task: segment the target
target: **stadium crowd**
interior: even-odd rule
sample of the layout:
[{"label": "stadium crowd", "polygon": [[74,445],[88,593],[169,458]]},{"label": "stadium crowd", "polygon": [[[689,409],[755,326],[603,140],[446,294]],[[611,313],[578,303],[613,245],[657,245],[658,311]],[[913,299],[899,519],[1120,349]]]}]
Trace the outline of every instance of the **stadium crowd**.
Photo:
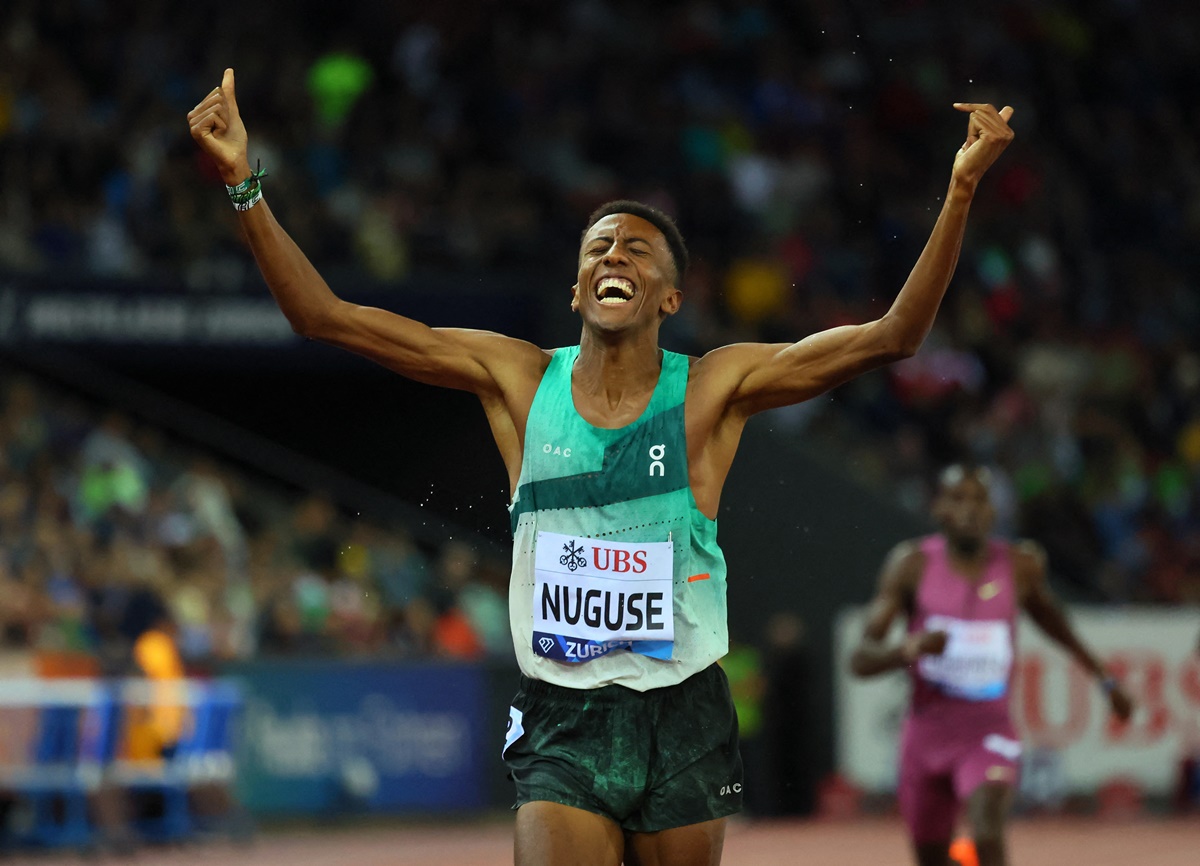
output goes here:
[{"label": "stadium crowd", "polygon": [[[251,267],[215,175],[188,138],[182,117],[231,64],[272,203],[298,244],[327,272],[391,287],[433,270],[535,270],[553,299],[551,273],[570,273],[583,218],[597,202],[627,194],[677,214],[695,258],[667,343],[695,353],[732,339],[783,340],[882,313],[920,252],[962,124],[951,101],[1013,103],[1019,139],[977,201],[957,278],[934,333],[918,357],[777,418],[781,427],[839,455],[858,476],[925,514],[932,471],[945,460],[970,457],[994,466],[1003,527],[1043,541],[1055,571],[1088,597],[1117,601],[1200,602],[1200,269],[1200,121],[1184,100],[1200,83],[1200,10],[1183,0],[1078,2],[1029,0],[987,6],[896,0],[851,4],[773,0],[510,0],[504,3],[183,5],[157,0],[14,0],[0,8],[0,270],[170,280],[204,292],[240,285]],[[9,549],[6,580],[54,601],[57,641],[81,640],[72,618],[91,587],[131,594],[166,561],[169,603],[195,652],[244,653],[251,646],[427,646],[439,613],[462,608],[417,587],[460,580],[467,552],[448,549],[433,567],[397,532],[340,518],[319,498],[263,514],[236,477],[200,457],[168,460],[113,419],[91,422],[62,412],[26,386],[10,387],[7,398],[5,534],[33,528],[26,556]],[[34,459],[23,435],[58,448],[50,462]],[[6,613],[9,634],[36,620]],[[491,624],[474,637],[492,646]]]},{"label": "stadium crowd", "polygon": [[130,673],[135,640],[150,629],[169,629],[184,663],[197,672],[254,655],[435,656],[470,659],[511,653],[506,606],[500,593],[506,574],[461,542],[449,541],[436,550],[419,547],[401,528],[343,513],[321,495],[291,493],[236,467],[220,464],[202,451],[176,442],[116,411],[92,409],[82,400],[7,369],[0,390],[0,649],[32,650],[48,658],[75,655],[97,659],[107,673]]}]

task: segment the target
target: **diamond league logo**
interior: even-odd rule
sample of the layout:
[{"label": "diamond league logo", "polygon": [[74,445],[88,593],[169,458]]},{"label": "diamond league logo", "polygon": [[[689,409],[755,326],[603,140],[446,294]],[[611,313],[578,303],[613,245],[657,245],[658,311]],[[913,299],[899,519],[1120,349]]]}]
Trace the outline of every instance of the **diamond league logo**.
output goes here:
[{"label": "diamond league logo", "polygon": [[538,641],[539,645],[544,653],[548,653],[554,646],[554,641],[551,637],[543,636]]}]

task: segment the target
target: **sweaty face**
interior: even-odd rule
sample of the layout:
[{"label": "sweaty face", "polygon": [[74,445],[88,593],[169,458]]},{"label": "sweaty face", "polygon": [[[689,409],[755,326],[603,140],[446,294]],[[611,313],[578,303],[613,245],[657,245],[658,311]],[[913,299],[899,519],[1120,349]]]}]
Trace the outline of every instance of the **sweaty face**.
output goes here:
[{"label": "sweaty face", "polygon": [[580,312],[586,322],[604,330],[620,330],[638,322],[656,321],[678,309],[680,294],[673,286],[674,266],[666,239],[652,223],[631,214],[614,214],[600,220],[588,230],[581,246],[578,276],[571,307]]},{"label": "sweaty face", "polygon": [[994,518],[994,511],[987,485],[975,475],[968,475],[955,482],[942,485],[934,505],[934,515],[946,534],[952,539],[968,542],[981,542],[986,538],[991,529]]}]

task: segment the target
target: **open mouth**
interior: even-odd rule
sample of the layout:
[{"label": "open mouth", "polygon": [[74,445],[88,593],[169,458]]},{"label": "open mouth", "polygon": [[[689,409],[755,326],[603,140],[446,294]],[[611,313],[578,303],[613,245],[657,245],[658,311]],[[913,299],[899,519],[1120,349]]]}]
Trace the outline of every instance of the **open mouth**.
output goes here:
[{"label": "open mouth", "polygon": [[617,305],[626,303],[634,297],[635,291],[634,285],[630,280],[620,277],[605,277],[598,282],[595,289],[596,299],[603,305]]}]

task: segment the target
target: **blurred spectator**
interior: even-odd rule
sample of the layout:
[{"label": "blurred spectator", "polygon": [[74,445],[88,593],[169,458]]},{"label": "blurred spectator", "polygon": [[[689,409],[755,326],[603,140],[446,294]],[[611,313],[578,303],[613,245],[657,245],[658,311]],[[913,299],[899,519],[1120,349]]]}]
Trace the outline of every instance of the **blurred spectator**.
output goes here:
[{"label": "blurred spectator", "polygon": [[761,653],[754,647],[731,638],[728,652],[719,662],[728,679],[730,691],[737,714],[739,745],[743,761],[745,800],[746,809],[752,814],[760,816],[777,813],[769,780],[768,756],[763,738],[764,698],[767,684]]},{"label": "blurred spectator", "polygon": [[779,611],[769,618],[765,631],[766,645],[763,658],[764,693],[762,700],[763,750],[765,754],[764,797],[769,815],[809,815],[815,808],[814,760],[804,752],[810,740],[797,734],[811,722],[809,699],[812,676],[807,657],[805,623],[792,611]]},{"label": "blurred spectator", "polygon": [[[28,378],[6,375],[0,379],[0,555],[0,646],[46,654],[74,653],[95,656],[102,671],[120,675],[135,667],[138,640],[168,620],[173,654],[186,669],[201,672],[216,663],[260,654],[431,655],[471,658],[510,652],[503,567],[481,567],[471,546],[452,541],[439,555],[435,578],[427,556],[403,530],[359,519],[347,523],[326,497],[311,495],[291,499],[203,454],[180,447],[118,412],[97,415]],[[104,487],[105,496],[84,493],[97,484],[86,466],[105,473],[117,465],[129,468],[124,481]],[[125,497],[125,484],[139,496]]]},{"label": "blurred spectator", "polygon": [[292,524],[293,551],[302,564],[325,578],[332,577],[335,571],[338,554],[338,541],[335,531],[336,509],[326,497],[313,495],[306,498],[298,504],[293,513]]},{"label": "blurred spectator", "polygon": [[155,604],[147,606],[146,626],[133,642],[133,660],[137,671],[149,684],[145,706],[131,706],[126,724],[125,756],[134,761],[157,760],[170,756],[191,722],[184,687],[185,668],[176,640],[176,630],[170,615],[162,601],[155,598]]},{"label": "blurred spectator", "polygon": [[228,484],[210,459],[198,456],[172,486],[172,492],[181,499],[185,511],[192,516],[191,532],[194,537],[211,538],[219,548],[223,556],[227,573],[230,578],[241,578],[245,567],[246,545],[245,532],[235,512]]},{"label": "blurred spectator", "polygon": [[493,588],[479,580],[477,556],[472,547],[459,541],[449,541],[443,548],[437,566],[437,580],[430,588],[429,599],[436,617],[432,629],[432,640],[436,652],[452,657],[468,659],[480,658],[487,654],[499,654],[507,651],[511,643],[508,631],[508,609],[503,597]]},{"label": "blurred spectator", "polygon": [[504,593],[507,587],[507,573],[501,589],[484,582],[482,569],[474,548],[463,542],[451,541],[443,546],[438,563],[437,573],[440,581],[435,591],[436,604],[443,617],[460,615],[478,643],[481,651],[490,655],[505,654],[511,650],[511,639],[509,635],[508,608]]}]

